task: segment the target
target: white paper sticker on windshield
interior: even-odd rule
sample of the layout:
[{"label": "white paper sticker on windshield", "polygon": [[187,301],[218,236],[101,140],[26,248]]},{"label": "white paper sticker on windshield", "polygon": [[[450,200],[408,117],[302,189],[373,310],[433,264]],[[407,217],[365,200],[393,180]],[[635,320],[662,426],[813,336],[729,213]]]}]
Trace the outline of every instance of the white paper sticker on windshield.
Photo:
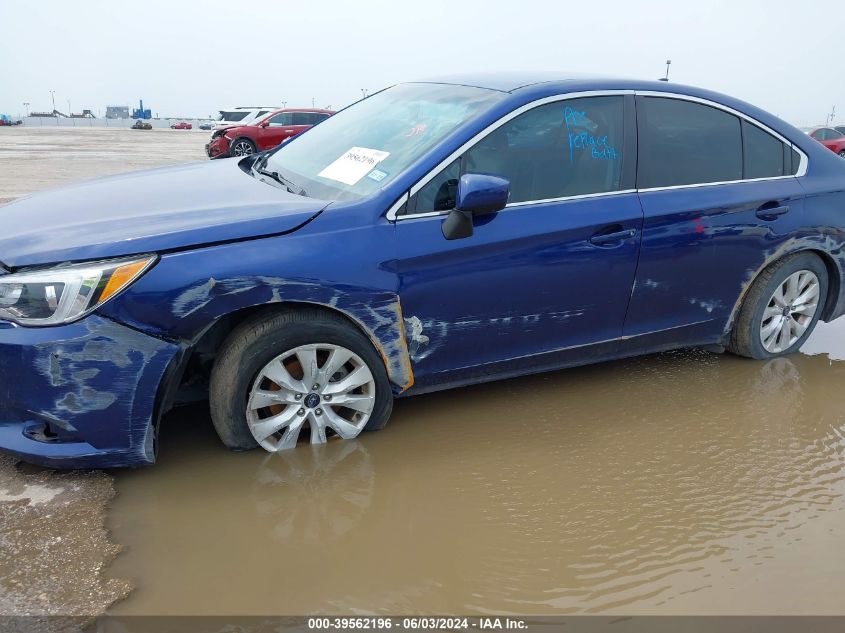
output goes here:
[{"label": "white paper sticker on windshield", "polygon": [[359,147],[353,147],[321,171],[318,176],[334,180],[349,185],[354,185],[375,167],[379,163],[389,156],[389,152]]}]

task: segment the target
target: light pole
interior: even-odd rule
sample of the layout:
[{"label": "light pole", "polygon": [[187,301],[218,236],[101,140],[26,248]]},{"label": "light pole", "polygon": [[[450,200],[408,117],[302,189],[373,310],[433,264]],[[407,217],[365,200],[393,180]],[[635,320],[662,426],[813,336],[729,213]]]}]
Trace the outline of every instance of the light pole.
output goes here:
[{"label": "light pole", "polygon": [[23,104],[26,110],[26,115],[28,118],[29,114],[29,110],[30,102],[23,102]]},{"label": "light pole", "polygon": [[72,116],[71,115],[71,103],[70,99],[67,100],[68,108],[68,117]]},{"label": "light pole", "polygon": [[368,94],[368,90],[366,88],[362,88],[361,91],[362,94],[362,98],[367,98]]},{"label": "light pole", "polygon": [[284,109],[286,108],[287,101],[282,101],[283,110]]},{"label": "light pole", "polygon": [[312,97],[312,108],[316,107],[315,106],[315,99],[316,98]]},{"label": "light pole", "polygon": [[56,111],[55,102],[55,91],[51,90],[50,91],[53,107],[53,114],[54,116]]},{"label": "light pole", "polygon": [[660,81],[668,82],[669,80],[669,69],[671,64],[671,60],[667,58],[666,63],[666,67],[665,76],[662,78],[660,78]]}]

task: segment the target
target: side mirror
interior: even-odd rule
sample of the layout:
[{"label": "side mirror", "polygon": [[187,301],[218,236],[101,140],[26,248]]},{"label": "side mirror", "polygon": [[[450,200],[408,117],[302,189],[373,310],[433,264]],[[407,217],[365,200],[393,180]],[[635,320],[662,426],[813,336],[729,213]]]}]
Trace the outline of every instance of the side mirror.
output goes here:
[{"label": "side mirror", "polygon": [[473,234],[473,215],[478,214],[489,213],[499,211],[506,206],[510,191],[510,184],[508,180],[499,176],[487,174],[464,174],[459,180],[455,207],[441,225],[444,237],[448,240],[467,238]]},{"label": "side mirror", "polygon": [[269,121],[266,120],[259,123],[259,127],[265,128],[269,126]]}]

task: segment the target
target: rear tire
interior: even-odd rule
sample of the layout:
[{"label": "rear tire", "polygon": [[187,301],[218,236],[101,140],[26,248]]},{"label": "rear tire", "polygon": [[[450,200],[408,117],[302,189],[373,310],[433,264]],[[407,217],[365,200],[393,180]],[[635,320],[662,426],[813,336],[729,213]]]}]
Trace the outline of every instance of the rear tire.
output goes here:
[{"label": "rear tire", "polygon": [[255,153],[257,150],[256,145],[249,139],[241,137],[235,139],[230,143],[229,152],[230,156],[239,157],[247,156]]},{"label": "rear tire", "polygon": [[786,257],[774,263],[761,273],[748,291],[732,329],[727,348],[734,354],[756,359],[767,359],[790,354],[798,350],[811,333],[824,309],[828,290],[828,271],[823,261],[814,253],[797,253]]},{"label": "rear tire", "polygon": [[[209,400],[214,427],[224,444],[232,450],[250,450],[260,445],[271,452],[293,447],[305,422],[311,427],[311,442],[317,443],[326,441],[326,432],[351,439],[361,430],[379,430],[386,424],[392,410],[393,396],[383,361],[367,337],[340,315],[316,309],[299,309],[285,312],[272,311],[261,313],[239,325],[224,342],[219,351],[211,375]],[[253,405],[256,389],[267,395],[266,369],[280,358],[298,349],[317,345],[352,352],[354,364],[368,368],[372,379],[367,387],[355,390],[353,398],[372,386],[374,397],[368,420],[362,415],[359,419],[363,425],[353,429],[345,423],[352,411],[336,403],[342,394],[334,389],[334,399],[321,394],[317,404],[309,407],[305,402],[314,396],[312,385],[307,385],[304,390],[289,390],[270,383],[273,393],[287,396],[291,403],[268,406],[258,412]],[[270,414],[281,416],[289,410],[293,422],[263,440],[256,433],[256,423],[264,422]],[[330,383],[329,376],[321,387],[337,386],[343,378]],[[343,424],[344,432],[335,433],[332,421]],[[327,360],[316,357],[320,368],[326,368]],[[305,375],[293,377],[306,381]],[[322,425],[323,431],[315,430],[318,424]],[[337,415],[347,417],[339,421]]]}]

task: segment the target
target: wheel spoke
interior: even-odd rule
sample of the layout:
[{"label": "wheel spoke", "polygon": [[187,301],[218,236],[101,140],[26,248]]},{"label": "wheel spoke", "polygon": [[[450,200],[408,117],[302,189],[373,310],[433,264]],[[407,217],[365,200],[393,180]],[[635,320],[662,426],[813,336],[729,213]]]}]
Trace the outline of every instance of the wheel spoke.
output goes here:
[{"label": "wheel spoke", "polygon": [[326,430],[324,421],[323,420],[323,416],[316,416],[313,412],[309,414],[309,422],[311,430],[311,436],[310,440],[311,444],[321,444],[327,442]]},{"label": "wheel spoke", "polygon": [[254,391],[250,401],[250,409],[256,410],[275,405],[285,404],[298,405],[299,403],[295,398],[293,394],[286,390],[275,391],[259,390]]},{"label": "wheel spoke", "polygon": [[777,317],[782,315],[782,309],[780,309],[776,306],[770,305],[765,308],[762,319],[763,318],[764,323],[768,319]]},{"label": "wheel spoke", "polygon": [[810,303],[806,303],[799,305],[794,305],[792,310],[793,314],[799,314],[811,317],[814,316],[818,306],[818,304],[814,302]]},{"label": "wheel spoke", "polygon": [[327,385],[332,376],[353,356],[351,351],[341,348],[334,348],[331,352],[328,358],[319,372],[319,381],[321,385]]},{"label": "wheel spoke", "polygon": [[374,404],[374,398],[367,394],[342,394],[332,398],[331,402],[331,406],[341,406],[365,413],[370,413]]},{"label": "wheel spoke", "polygon": [[333,396],[336,394],[344,393],[368,383],[372,380],[372,375],[370,371],[365,365],[361,365],[344,378],[337,382],[327,384],[323,392]]},{"label": "wheel spoke", "polygon": [[785,289],[783,295],[788,303],[793,301],[799,294],[798,275],[794,274],[788,277],[784,285]]},{"label": "wheel spoke", "polygon": [[300,433],[305,421],[305,417],[297,415],[296,419],[291,423],[285,431],[276,447],[276,450],[283,450],[293,448],[296,446]]},{"label": "wheel spoke", "polygon": [[779,316],[772,318],[770,322],[764,326],[761,332],[761,338],[764,346],[768,347],[772,343],[774,338],[780,330],[782,316]]},{"label": "wheel spoke", "polygon": [[298,417],[296,407],[288,407],[279,414],[256,422],[251,425],[251,430],[253,435],[257,441],[261,442],[288,425]]},{"label": "wheel spoke", "polygon": [[816,300],[819,295],[819,285],[816,283],[811,283],[808,287],[801,292],[793,301],[793,305],[798,304],[805,304],[811,302],[816,303]]},{"label": "wheel spoke", "polygon": [[330,426],[338,435],[344,439],[351,439],[355,437],[359,434],[361,429],[343,418],[327,407],[324,411],[327,426]]},{"label": "wheel spoke", "polygon": [[786,306],[786,302],[784,296],[783,287],[782,283],[775,291],[772,298],[776,306],[782,308]]},{"label": "wheel spoke", "polygon": [[779,347],[783,350],[790,346],[791,334],[790,320],[787,318],[782,319],[782,323],[780,331],[780,336],[778,342]]},{"label": "wheel spoke", "polygon": [[303,382],[296,379],[290,374],[279,357],[273,361],[264,369],[263,374],[272,381],[281,387],[289,390],[293,392],[307,393],[308,389]]},{"label": "wheel spoke", "polygon": [[318,377],[317,359],[316,354],[316,349],[312,347],[307,347],[296,352],[296,355],[302,367],[303,373],[302,382],[306,385],[306,390],[310,390],[315,383]]}]

